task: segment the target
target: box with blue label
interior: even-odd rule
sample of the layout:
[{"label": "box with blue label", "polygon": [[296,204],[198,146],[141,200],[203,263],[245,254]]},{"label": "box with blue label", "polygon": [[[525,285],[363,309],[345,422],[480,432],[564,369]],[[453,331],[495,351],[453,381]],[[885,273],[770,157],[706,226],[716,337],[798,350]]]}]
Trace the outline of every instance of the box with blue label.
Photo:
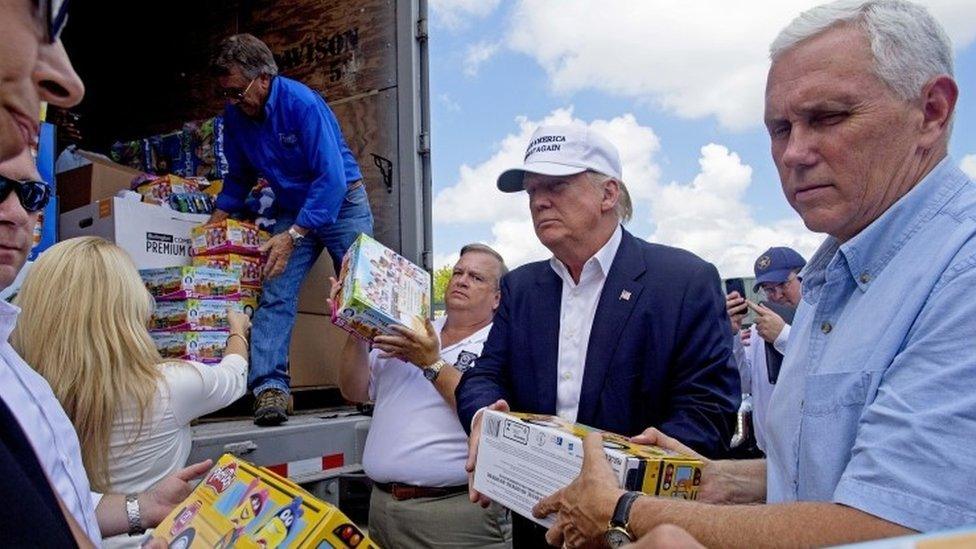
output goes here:
[{"label": "box with blue label", "polygon": [[139,272],[150,293],[157,301],[195,299],[236,299],[240,297],[240,287],[239,280],[235,274],[224,270],[202,267],[181,266],[155,269],[144,269]]},{"label": "box with blue label", "polygon": [[677,453],[659,447],[632,443],[627,437],[566,421],[556,416],[519,413],[509,413],[486,410],[484,414],[473,487],[494,501],[546,527],[553,525],[553,516],[542,520],[532,517],[531,508],[543,498],[566,486],[580,474],[583,458],[582,439],[590,432],[602,433],[604,452],[617,478],[618,486],[624,489],[641,491],[649,495],[686,499],[697,499],[701,478],[703,462],[695,457]]},{"label": "box with blue label", "polygon": [[362,339],[370,340],[377,335],[396,333],[389,327],[395,323],[422,331],[430,310],[431,287],[430,276],[426,271],[365,234],[360,234],[348,251],[338,278],[342,283],[341,292],[333,306],[332,319],[336,325]]}]

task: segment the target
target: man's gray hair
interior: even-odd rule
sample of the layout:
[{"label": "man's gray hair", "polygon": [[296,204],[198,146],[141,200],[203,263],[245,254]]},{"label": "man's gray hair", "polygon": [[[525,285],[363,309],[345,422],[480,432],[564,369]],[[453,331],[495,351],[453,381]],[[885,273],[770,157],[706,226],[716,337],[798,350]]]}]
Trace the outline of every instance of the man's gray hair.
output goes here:
[{"label": "man's gray hair", "polygon": [[481,243],[472,243],[464,246],[460,249],[459,257],[471,252],[478,252],[486,254],[497,260],[499,266],[497,279],[496,280],[496,287],[500,286],[500,281],[509,271],[501,254],[489,246]]},{"label": "man's gray hair", "polygon": [[245,78],[251,80],[263,75],[274,76],[278,74],[278,68],[271,51],[265,43],[251,34],[243,33],[225,38],[219,46],[218,51],[211,62],[211,70],[217,76],[225,76],[229,74],[233,67],[238,67]]},{"label": "man's gray hair", "polygon": [[951,41],[942,27],[923,6],[904,0],[839,0],[806,10],[782,30],[770,46],[770,57],[775,62],[778,56],[802,42],[839,25],[851,25],[865,33],[870,43],[874,58],[874,72],[901,100],[910,101],[919,97],[925,84],[934,77],[945,74],[953,76],[953,62]]},{"label": "man's gray hair", "polygon": [[611,179],[617,181],[620,193],[619,194],[617,203],[614,210],[618,219],[622,224],[626,224],[632,217],[633,213],[633,204],[628,189],[622,180],[594,171],[588,171],[587,173],[591,182],[595,185],[601,186],[607,181]]}]

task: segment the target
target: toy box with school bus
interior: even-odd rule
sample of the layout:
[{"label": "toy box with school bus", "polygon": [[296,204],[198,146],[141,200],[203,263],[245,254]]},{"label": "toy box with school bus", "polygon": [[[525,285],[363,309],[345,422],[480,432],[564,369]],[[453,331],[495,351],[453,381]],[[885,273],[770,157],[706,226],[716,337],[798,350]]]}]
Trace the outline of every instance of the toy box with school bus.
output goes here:
[{"label": "toy box with school bus", "polygon": [[378,547],[337,508],[319,500],[292,482],[265,469],[252,464],[225,453],[184,502],[176,507],[153,532],[153,537],[160,539],[173,548],[210,547],[217,548],[332,548],[369,549]]},{"label": "toy box with school bus", "polygon": [[361,339],[368,340],[379,334],[393,334],[390,325],[397,324],[422,331],[424,319],[429,315],[429,307],[431,286],[429,274],[421,268],[365,234],[360,234],[346,253],[338,278],[341,282],[342,288],[332,310],[333,323]]},{"label": "toy box with school bus", "polygon": [[202,267],[179,266],[153,269],[140,269],[140,275],[151,295],[158,301],[192,299],[238,299],[240,295],[240,285],[238,276],[231,271]]},{"label": "toy box with school bus", "polygon": [[569,484],[580,474],[583,458],[583,438],[590,432],[602,433],[606,457],[617,476],[618,486],[627,490],[637,490],[649,495],[687,499],[697,499],[703,464],[699,459],[654,446],[634,444],[626,437],[566,421],[554,416],[485,410],[484,414],[474,481],[475,489],[502,505],[546,527],[552,526],[552,516],[542,520],[532,517],[531,509],[537,502]]}]

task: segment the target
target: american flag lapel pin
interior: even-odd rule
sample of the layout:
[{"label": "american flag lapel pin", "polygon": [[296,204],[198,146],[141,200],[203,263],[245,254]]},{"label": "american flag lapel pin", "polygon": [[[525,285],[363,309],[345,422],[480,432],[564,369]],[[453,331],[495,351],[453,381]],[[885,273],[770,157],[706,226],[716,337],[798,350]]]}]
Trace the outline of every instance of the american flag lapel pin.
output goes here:
[{"label": "american flag lapel pin", "polygon": [[620,295],[620,300],[627,301],[631,298],[631,292],[627,290],[622,290],[621,294]]}]

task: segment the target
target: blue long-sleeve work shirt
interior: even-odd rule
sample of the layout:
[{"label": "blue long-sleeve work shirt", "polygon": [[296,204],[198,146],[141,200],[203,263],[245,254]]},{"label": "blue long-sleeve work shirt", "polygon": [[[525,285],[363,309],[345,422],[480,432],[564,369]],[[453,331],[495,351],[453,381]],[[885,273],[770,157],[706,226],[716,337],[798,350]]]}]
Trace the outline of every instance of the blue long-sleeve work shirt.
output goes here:
[{"label": "blue long-sleeve work shirt", "polygon": [[221,210],[233,213],[242,209],[246,198],[258,175],[265,177],[273,188],[280,212],[295,215],[295,224],[312,230],[335,222],[348,186],[362,177],[359,167],[343,136],[336,117],[321,96],[303,84],[278,75],[273,80],[261,120],[253,119],[244,114],[236,105],[228,105],[225,110],[225,153],[228,165],[223,188],[215,205]]}]

